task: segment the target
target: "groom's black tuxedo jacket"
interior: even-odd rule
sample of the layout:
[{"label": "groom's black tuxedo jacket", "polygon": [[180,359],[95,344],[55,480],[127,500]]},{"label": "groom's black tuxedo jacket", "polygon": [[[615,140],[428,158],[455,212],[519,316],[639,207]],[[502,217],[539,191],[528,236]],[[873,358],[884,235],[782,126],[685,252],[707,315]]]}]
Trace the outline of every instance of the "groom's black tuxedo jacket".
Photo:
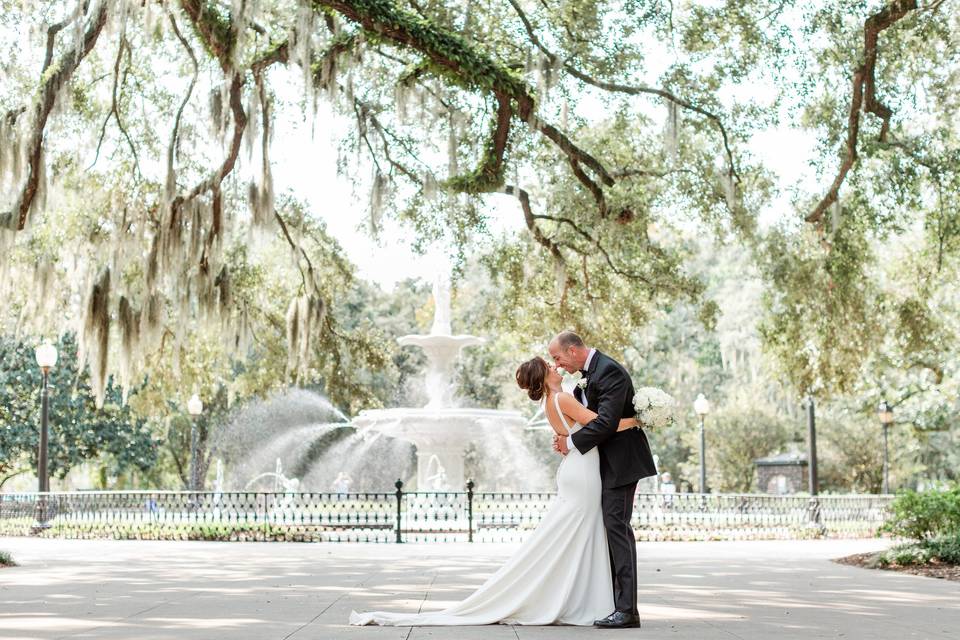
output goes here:
[{"label": "groom's black tuxedo jacket", "polygon": [[587,381],[585,389],[578,387],[574,390],[575,397],[582,402],[582,398],[585,393],[588,408],[597,413],[598,417],[573,434],[572,441],[581,454],[585,454],[595,446],[599,449],[601,478],[604,489],[620,487],[656,474],[656,469],[648,441],[642,429],[617,430],[621,418],[636,416],[633,404],[634,388],[626,370],[616,361],[597,350],[584,376]]}]

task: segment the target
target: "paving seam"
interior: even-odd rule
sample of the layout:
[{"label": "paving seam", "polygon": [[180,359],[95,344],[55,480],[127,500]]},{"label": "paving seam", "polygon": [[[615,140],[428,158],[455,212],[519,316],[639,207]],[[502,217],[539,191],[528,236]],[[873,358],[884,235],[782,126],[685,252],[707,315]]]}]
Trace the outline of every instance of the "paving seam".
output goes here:
[{"label": "paving seam", "polygon": [[[430,583],[425,590],[424,596],[418,608],[418,614],[422,613],[422,609],[423,605],[426,601],[429,595],[430,590],[434,584],[439,574],[438,570],[434,575]],[[412,630],[416,627],[410,626],[404,640],[408,640],[412,634]]]},{"label": "paving seam", "polygon": [[[167,600],[137,612],[122,617],[118,617],[108,621],[110,622],[120,622],[127,620],[169,604],[177,602],[175,600]],[[107,628],[107,625],[101,625],[87,629],[66,634],[67,635],[59,636],[55,640],[61,640],[79,635],[88,633],[102,629]]]},{"label": "paving seam", "polygon": [[430,583],[427,587],[423,598],[418,608],[418,614],[422,613],[422,608],[429,596],[430,591],[433,586],[434,585],[439,574],[438,570],[434,575]]},{"label": "paving seam", "polygon": [[330,608],[339,601],[344,598],[345,594],[342,594],[333,601],[328,605],[320,612],[310,620],[283,638],[283,640],[287,640],[297,633],[310,625],[326,612]]},{"label": "paving seam", "polygon": [[[283,638],[282,640],[287,640],[305,628],[309,626],[314,622],[328,610],[348,594],[343,593],[339,596],[314,617]],[[381,574],[379,570],[369,574],[356,583],[356,587],[362,587],[371,577]]]}]

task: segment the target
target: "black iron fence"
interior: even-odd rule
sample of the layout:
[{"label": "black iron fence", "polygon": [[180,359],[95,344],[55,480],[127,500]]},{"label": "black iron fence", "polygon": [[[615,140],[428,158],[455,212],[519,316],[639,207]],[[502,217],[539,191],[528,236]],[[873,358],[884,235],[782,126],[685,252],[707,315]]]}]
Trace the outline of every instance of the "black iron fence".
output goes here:
[{"label": "black iron fence", "polygon": [[[395,491],[379,493],[240,492],[175,492],[155,491],[0,494],[0,535],[35,535],[66,538],[165,539],[216,540],[362,542],[517,542],[539,525],[555,494],[545,493],[475,491],[472,481],[463,492],[406,492],[398,480]],[[866,537],[874,535],[887,516],[891,496],[863,495],[806,497],[740,494],[636,494],[633,525],[638,540],[701,540],[780,539],[804,537]]]}]

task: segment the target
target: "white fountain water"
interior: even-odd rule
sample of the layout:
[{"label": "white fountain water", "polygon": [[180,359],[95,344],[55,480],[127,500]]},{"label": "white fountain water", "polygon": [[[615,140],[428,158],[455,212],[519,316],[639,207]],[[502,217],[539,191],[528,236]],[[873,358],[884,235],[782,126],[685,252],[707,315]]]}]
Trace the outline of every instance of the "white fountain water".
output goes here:
[{"label": "white fountain water", "polygon": [[225,461],[226,473],[218,472],[217,485],[227,484],[231,489],[289,492],[292,479],[299,479],[298,490],[330,492],[340,473],[351,478],[350,491],[390,491],[398,478],[405,481],[407,490],[463,490],[467,469],[481,491],[543,490],[552,486],[551,477],[559,458],[549,453],[549,438],[543,429],[534,427],[516,411],[457,408],[453,383],[455,362],[463,348],[483,343],[483,338],[467,335],[454,335],[451,330],[450,283],[439,277],[434,286],[435,315],[430,334],[403,336],[399,343],[423,348],[428,360],[426,384],[429,401],[425,407],[366,410],[350,421],[318,393],[302,389],[288,389],[268,399],[253,402],[236,412],[214,446]]},{"label": "white fountain water", "polygon": [[260,481],[266,479],[272,479],[273,484],[272,489],[273,492],[294,492],[299,489],[300,481],[298,478],[289,478],[283,474],[282,460],[279,457],[276,459],[275,470],[271,472],[265,472],[257,475],[250,479],[245,486],[243,490],[247,490],[254,486]]},{"label": "white fountain water", "polygon": [[426,335],[407,335],[398,340],[399,344],[420,347],[427,356],[426,388],[429,401],[424,408],[399,408],[363,411],[351,422],[360,433],[375,432],[414,443],[417,455],[416,488],[420,490],[461,490],[464,484],[464,455],[471,444],[481,450],[491,442],[516,439],[528,424],[518,411],[456,408],[453,380],[455,363],[463,348],[484,343],[484,339],[470,335],[453,335],[451,323],[450,284],[445,275],[439,275],[434,284],[435,316],[430,333]]}]

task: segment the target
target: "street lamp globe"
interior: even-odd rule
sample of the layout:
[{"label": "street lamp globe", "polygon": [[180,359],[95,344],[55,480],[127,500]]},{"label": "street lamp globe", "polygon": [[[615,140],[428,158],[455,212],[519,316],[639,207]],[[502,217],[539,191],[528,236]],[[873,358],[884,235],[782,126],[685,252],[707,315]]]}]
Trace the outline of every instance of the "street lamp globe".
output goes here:
[{"label": "street lamp globe", "polygon": [[47,371],[56,365],[58,358],[58,353],[56,347],[49,342],[45,342],[36,349],[35,355],[37,363],[42,370]]},{"label": "street lamp globe", "polygon": [[880,422],[884,425],[888,425],[892,424],[894,420],[893,409],[884,398],[881,402],[878,408],[878,415]]},{"label": "street lamp globe", "polygon": [[710,403],[703,393],[700,393],[694,402],[694,408],[697,415],[702,417],[709,413],[711,408]]},{"label": "street lamp globe", "polygon": [[188,400],[187,405],[188,413],[193,416],[198,416],[202,414],[203,408],[203,404],[198,395],[194,393],[191,398]]}]

